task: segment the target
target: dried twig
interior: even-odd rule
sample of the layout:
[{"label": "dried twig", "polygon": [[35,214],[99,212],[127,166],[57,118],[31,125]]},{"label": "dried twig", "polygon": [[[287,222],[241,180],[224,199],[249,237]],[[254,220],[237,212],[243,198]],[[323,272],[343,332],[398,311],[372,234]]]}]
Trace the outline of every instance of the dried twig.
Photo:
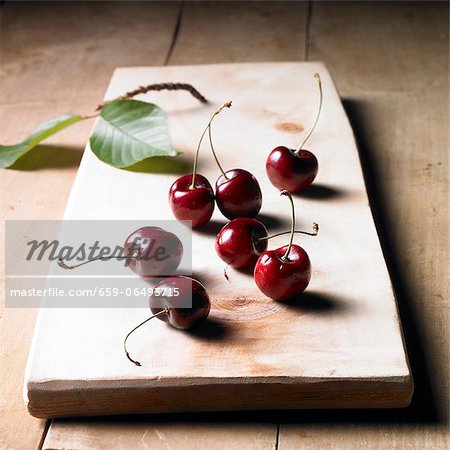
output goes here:
[{"label": "dried twig", "polygon": [[[184,90],[188,91],[191,95],[203,103],[208,103],[208,100],[198,91],[191,85],[186,83],[158,83],[145,86],[141,86],[133,91],[130,91],[121,96],[116,98],[116,100],[121,99],[129,99],[141,94],[144,94],[150,91],[173,90]],[[101,109],[105,104],[110,103],[110,101],[102,103],[96,108],[97,111]]]}]

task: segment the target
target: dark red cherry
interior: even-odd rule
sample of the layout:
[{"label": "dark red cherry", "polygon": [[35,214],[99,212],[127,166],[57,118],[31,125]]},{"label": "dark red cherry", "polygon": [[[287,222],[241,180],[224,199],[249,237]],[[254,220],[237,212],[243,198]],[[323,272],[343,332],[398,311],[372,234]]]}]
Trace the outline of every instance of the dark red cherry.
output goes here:
[{"label": "dark red cherry", "polygon": [[[291,210],[292,218],[289,244],[275,250],[263,252],[255,264],[254,275],[255,282],[262,293],[276,301],[283,301],[288,300],[302,293],[308,285],[311,277],[311,266],[309,258],[307,254],[300,246],[293,244],[293,240],[295,231],[295,208],[292,196],[289,192],[284,190],[280,194],[288,197],[291,205]],[[314,228],[316,233],[311,235],[317,235],[317,224]]]},{"label": "dark red cherry", "polygon": [[195,183],[192,187],[192,173],[177,179],[172,185],[169,192],[169,202],[172,209],[173,213],[178,220],[192,221],[192,228],[197,228],[207,223],[210,219],[214,210],[214,192],[208,180],[203,176],[199,174],[195,174]]},{"label": "dark red cherry", "polygon": [[140,228],[131,234],[126,240],[124,246],[124,256],[135,256],[125,261],[134,272],[143,278],[162,277],[166,277],[173,274],[177,269],[181,261],[183,254],[183,246],[180,240],[176,235],[161,228],[148,226]]},{"label": "dark red cherry", "polygon": [[67,265],[64,260],[58,258],[58,265],[64,269],[74,269],[96,261],[106,261],[112,259],[116,259],[124,261],[125,266],[127,266],[142,278],[165,277],[173,274],[177,269],[181,261],[183,254],[183,245],[179,238],[174,234],[159,227],[147,226],[137,230],[128,236],[123,246],[123,253],[117,255],[114,251],[112,255],[98,256],[74,265]]},{"label": "dark red cherry", "polygon": [[251,218],[237,218],[228,223],[221,229],[216,238],[215,247],[217,253],[222,260],[229,265],[237,269],[249,267],[254,265],[258,258],[267,248],[267,229],[262,223],[255,219]]},{"label": "dark red cherry", "polygon": [[290,192],[300,192],[309,186],[314,180],[318,171],[318,162],[314,154],[307,150],[302,149],[312,134],[318,122],[322,108],[323,98],[322,86],[320,76],[317,72],[314,76],[317,81],[319,93],[319,105],[314,124],[298,149],[294,150],[283,146],[276,147],[269,155],[266,162],[266,172],[272,184],[280,190],[286,190]]},{"label": "dark red cherry", "polygon": [[231,101],[224,104],[213,113],[206,127],[200,137],[195,154],[192,174],[184,176],[175,181],[172,185],[169,192],[169,202],[175,217],[179,220],[186,220],[192,222],[192,228],[197,228],[207,223],[210,219],[213,213],[214,207],[214,192],[208,180],[204,176],[197,174],[198,159],[202,141],[207,131],[211,132],[211,124],[214,118],[225,108],[231,107]]},{"label": "dark red cherry", "polygon": [[262,204],[262,193],[257,179],[250,173],[242,169],[235,169],[225,172],[226,177],[221,174],[216,183],[216,201],[219,208],[223,215],[228,218],[233,219],[241,217],[253,217],[257,215],[261,208]]},{"label": "dark red cherry", "polygon": [[209,314],[211,305],[209,297],[203,285],[195,279],[183,276],[172,276],[162,281],[155,286],[153,294],[149,299],[150,308],[153,314],[158,314],[163,311],[167,312],[158,316],[158,318],[167,322],[175,328],[186,330],[207,318]]},{"label": "dark red cherry", "polygon": [[286,301],[302,293],[308,285],[311,277],[311,267],[310,260],[304,249],[297,245],[293,244],[290,249],[288,257],[284,258],[288,247],[287,245],[272,251],[265,251],[259,258],[256,264],[254,272],[254,278],[257,285],[261,292],[272,299],[278,301]]},{"label": "dark red cherry", "polygon": [[266,168],[267,174],[272,184],[280,190],[286,190],[290,192],[299,192],[303,190],[311,184],[315,178],[318,172],[318,162],[316,156],[307,150],[301,150],[297,153],[296,151],[283,146],[278,146],[269,155],[266,162]]},{"label": "dark red cherry", "polygon": [[148,318],[132,329],[126,336],[123,342],[124,351],[127,358],[137,366],[141,366],[141,363],[131,357],[127,349],[127,340],[136,330],[149,321],[157,317],[162,320],[167,322],[174,327],[179,329],[186,330],[203,321],[208,317],[211,306],[209,297],[203,285],[196,280],[185,276],[173,276],[163,280],[153,288],[153,293],[149,298],[149,305],[153,315]]}]

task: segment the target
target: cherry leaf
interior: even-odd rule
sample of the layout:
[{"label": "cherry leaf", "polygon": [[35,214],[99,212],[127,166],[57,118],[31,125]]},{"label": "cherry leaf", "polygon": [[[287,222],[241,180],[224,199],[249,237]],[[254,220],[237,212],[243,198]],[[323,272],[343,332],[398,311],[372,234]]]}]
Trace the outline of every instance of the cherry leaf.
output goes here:
[{"label": "cherry leaf", "polygon": [[15,163],[18,159],[40,143],[40,142],[75,123],[86,119],[86,117],[73,114],[66,114],[54,118],[42,124],[29,135],[25,140],[18,144],[14,145],[0,145],[0,167],[5,168],[9,167]]},{"label": "cherry leaf", "polygon": [[127,167],[147,158],[155,156],[176,156],[177,152],[171,146],[170,134],[168,122],[165,112],[155,104],[134,100],[115,100],[103,106],[90,141],[91,150],[101,161],[118,168]]}]

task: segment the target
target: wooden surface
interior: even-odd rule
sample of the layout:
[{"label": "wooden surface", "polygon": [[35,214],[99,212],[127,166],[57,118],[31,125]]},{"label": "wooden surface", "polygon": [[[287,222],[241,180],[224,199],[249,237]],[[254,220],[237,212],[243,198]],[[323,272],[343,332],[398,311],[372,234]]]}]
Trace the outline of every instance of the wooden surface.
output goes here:
[{"label": "wooden surface", "polygon": [[[54,421],[48,433],[44,422],[30,417],[22,403],[21,382],[36,311],[3,310],[1,314],[1,415],[0,448],[36,448],[45,437],[44,448],[181,448],[198,447],[233,448],[387,448],[445,448],[448,443],[447,415],[448,395],[448,230],[447,225],[448,183],[447,160],[448,138],[448,7],[446,3],[315,3],[308,16],[308,4],[262,2],[252,8],[234,1],[231,5],[187,3],[181,15],[177,3],[134,5],[82,2],[75,4],[51,4],[51,8],[36,4],[7,3],[1,7],[0,128],[2,142],[17,142],[40,121],[66,111],[84,112],[99,101],[115,66],[162,64],[167,59],[179,16],[182,22],[169,64],[244,61],[269,61],[283,59],[323,60],[331,69],[356,131],[371,198],[393,278],[409,349],[416,388],[412,406],[402,411],[357,412],[208,414],[181,416],[76,420]],[[1,172],[2,218],[61,218],[91,124],[80,124],[51,141],[52,145],[30,154],[12,170]],[[206,14],[208,24],[193,48],[192,41]],[[230,22],[238,24],[231,36],[223,36]],[[270,31],[271,39],[260,45]],[[295,36],[286,44],[285,35]]]},{"label": "wooden surface", "polygon": [[[177,331],[158,321],[143,329],[130,345],[143,367],[133,365],[123,356],[122,341],[128,330],[149,316],[148,308],[102,309],[43,309],[35,334],[25,385],[29,411],[38,418],[152,412],[329,407],[403,407],[411,401],[412,385],[394,295],[370,210],[356,144],[342,104],[325,66],[319,63],[256,63],[116,69],[105,98],[110,100],[138,86],[163,80],[182,80],[193,84],[210,99],[210,106],[195,103],[189,95],[169,92],[144,95],[144,99],[156,98],[169,114],[173,147],[183,152],[183,157],[192,161],[198,136],[213,111],[227,99],[233,99],[233,107],[222,115],[214,128],[214,141],[224,168],[242,167],[251,171],[259,181],[264,199],[260,217],[272,234],[289,229],[290,207],[266,177],[265,162],[271,149],[282,143],[292,148],[303,138],[291,128],[308,130],[314,121],[319,98],[314,73],[321,75],[325,100],[318,127],[308,143],[321,163],[314,189],[294,197],[300,228],[307,229],[317,220],[321,231],[317,239],[296,239],[311,256],[313,272],[308,291],[292,305],[277,304],[263,295],[254,284],[253,275],[228,268],[228,280],[223,273],[225,265],[213,250],[217,231],[228,222],[216,208],[209,226],[192,232],[192,271],[204,284],[212,300],[211,323],[220,333],[204,333],[203,339]],[[169,160],[166,173],[141,173],[115,169],[101,162],[87,147],[64,215],[64,219],[173,220],[166,193],[177,176],[178,162]],[[219,175],[217,166],[206,146],[199,156],[199,171],[211,181]],[[287,243],[286,236],[272,240],[268,248],[276,248]],[[333,192],[334,198],[317,198],[319,192]],[[108,315],[107,328],[98,326]]]}]

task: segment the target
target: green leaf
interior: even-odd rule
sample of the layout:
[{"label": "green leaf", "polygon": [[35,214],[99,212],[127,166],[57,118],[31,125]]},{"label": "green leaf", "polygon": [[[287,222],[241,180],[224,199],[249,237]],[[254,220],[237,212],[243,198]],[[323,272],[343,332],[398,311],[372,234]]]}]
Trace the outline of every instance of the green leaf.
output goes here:
[{"label": "green leaf", "polygon": [[118,168],[130,166],[149,157],[158,156],[176,156],[177,152],[172,149],[167,118],[163,110],[154,104],[133,100],[115,100],[103,106],[100,116],[90,140],[91,149],[99,159],[106,163]]},{"label": "green leaf", "polygon": [[9,167],[22,156],[46,138],[53,135],[69,126],[86,118],[79,115],[69,114],[65,114],[52,119],[42,124],[35,130],[22,142],[18,144],[8,146],[0,145],[0,167],[5,168]]}]

